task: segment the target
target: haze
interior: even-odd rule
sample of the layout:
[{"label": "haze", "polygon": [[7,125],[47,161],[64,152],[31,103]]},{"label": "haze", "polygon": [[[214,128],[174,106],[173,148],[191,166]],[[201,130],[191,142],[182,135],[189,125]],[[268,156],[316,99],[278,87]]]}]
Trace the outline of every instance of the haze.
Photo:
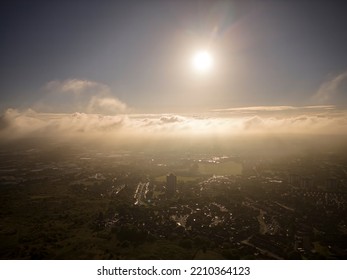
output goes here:
[{"label": "haze", "polygon": [[344,258],[347,254],[346,240],[347,178],[347,31],[346,5],[342,1],[228,0],[68,1],[15,1],[5,1],[0,10],[0,156],[1,214],[0,229],[0,258],[21,259],[89,259],[133,259],[140,256],[146,259],[199,258],[237,258],[281,259]]}]

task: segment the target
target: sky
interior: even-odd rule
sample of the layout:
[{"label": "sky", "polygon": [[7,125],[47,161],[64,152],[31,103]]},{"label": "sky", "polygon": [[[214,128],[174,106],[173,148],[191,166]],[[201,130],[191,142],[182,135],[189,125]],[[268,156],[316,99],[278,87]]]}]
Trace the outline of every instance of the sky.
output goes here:
[{"label": "sky", "polygon": [[[302,0],[260,0],[210,1],[206,0],[116,1],[101,0],[79,1],[13,1],[1,2],[0,17],[1,62],[0,75],[0,127],[2,135],[10,133],[9,126],[16,131],[44,131],[50,127],[64,127],[63,122],[76,124],[69,130],[83,131],[87,125],[82,122],[88,116],[94,122],[125,129],[152,128],[147,131],[211,131],[211,119],[217,131],[247,131],[252,127],[255,131],[267,129],[282,131],[284,123],[288,131],[303,131],[341,133],[346,132],[347,78],[347,19],[346,15],[347,7],[344,1]],[[191,64],[193,55],[200,50],[207,50],[213,58],[213,66],[208,73],[201,74],[194,70]],[[96,121],[102,115],[104,119]],[[57,124],[58,115],[61,123]]]}]

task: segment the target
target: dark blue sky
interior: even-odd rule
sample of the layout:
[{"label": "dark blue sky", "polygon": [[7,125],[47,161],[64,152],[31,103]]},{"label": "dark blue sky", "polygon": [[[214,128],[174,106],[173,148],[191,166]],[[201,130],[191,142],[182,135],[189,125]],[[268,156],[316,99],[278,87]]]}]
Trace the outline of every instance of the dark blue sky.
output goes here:
[{"label": "dark blue sky", "polygon": [[[257,1],[150,1],[88,1],[2,1],[0,12],[1,67],[0,78],[1,110],[10,107],[32,107],[48,94],[45,86],[50,82],[57,81],[62,84],[70,79],[92,81],[108,88],[108,95],[120,100],[138,111],[190,111],[240,106],[333,104],[346,105],[347,75],[347,5],[342,1],[297,0]],[[190,68],[190,58],[195,51],[202,48],[209,48],[216,61],[212,72],[201,80]]]}]

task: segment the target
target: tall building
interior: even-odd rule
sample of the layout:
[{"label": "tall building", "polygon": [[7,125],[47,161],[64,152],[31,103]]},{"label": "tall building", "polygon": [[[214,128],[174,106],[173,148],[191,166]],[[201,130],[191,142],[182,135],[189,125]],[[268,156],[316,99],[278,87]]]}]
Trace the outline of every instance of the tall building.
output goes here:
[{"label": "tall building", "polygon": [[289,184],[293,185],[291,186],[299,187],[300,183],[300,176],[296,174],[289,174]]},{"label": "tall building", "polygon": [[177,176],[172,173],[171,173],[166,176],[166,180],[167,194],[171,196],[175,193],[176,189],[177,181]]},{"label": "tall building", "polygon": [[301,177],[300,183],[300,187],[304,189],[308,190],[312,189],[313,185],[313,180],[311,178],[307,177],[303,177],[302,179]]}]

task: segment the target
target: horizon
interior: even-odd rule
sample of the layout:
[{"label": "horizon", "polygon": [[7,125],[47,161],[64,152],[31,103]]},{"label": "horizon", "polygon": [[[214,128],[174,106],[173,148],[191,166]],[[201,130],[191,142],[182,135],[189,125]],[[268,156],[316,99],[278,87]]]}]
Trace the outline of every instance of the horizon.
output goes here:
[{"label": "horizon", "polygon": [[[242,260],[242,266],[237,267],[229,261],[205,264],[189,262],[191,275],[232,276],[259,273],[246,260],[344,260],[347,255],[347,26],[346,5],[343,1],[233,0],[34,0],[12,0],[1,3],[0,16],[0,157],[0,259],[19,260],[183,260]],[[180,263],[175,270],[186,277],[189,270]],[[85,270],[104,275],[102,270],[89,265]],[[148,262],[132,261],[126,266],[141,266]]]}]

